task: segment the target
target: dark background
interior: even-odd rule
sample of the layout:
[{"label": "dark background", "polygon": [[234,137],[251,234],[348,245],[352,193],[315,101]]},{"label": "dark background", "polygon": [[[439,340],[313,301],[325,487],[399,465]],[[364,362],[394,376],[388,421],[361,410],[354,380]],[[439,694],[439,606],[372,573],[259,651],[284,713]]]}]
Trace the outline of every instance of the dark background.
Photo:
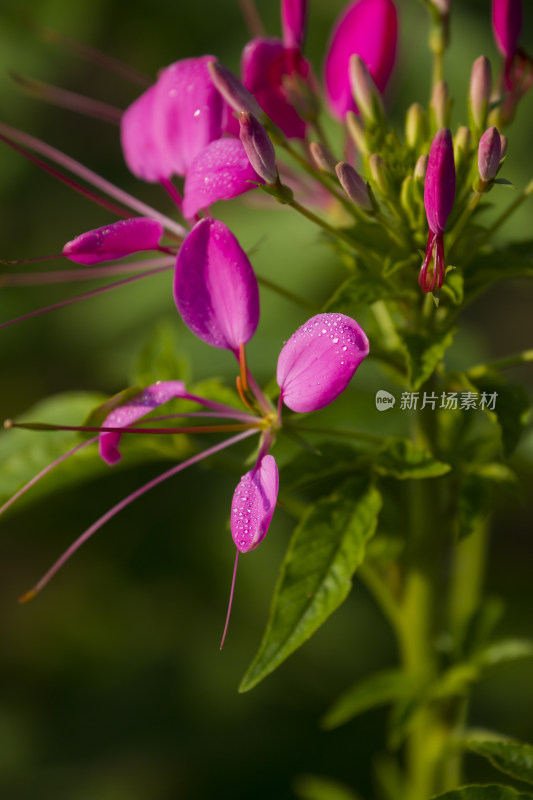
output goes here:
[{"label": "dark background", "polygon": [[[385,712],[369,713],[334,733],[321,732],[316,722],[330,703],[356,676],[395,663],[394,642],[366,591],[357,582],[348,601],[313,639],[253,692],[239,696],[235,690],[260,641],[277,572],[290,531],[290,519],[277,511],[267,540],[241,563],[231,627],[224,652],[218,651],[233,561],[227,518],[236,474],[194,469],[146,496],[100,532],[33,603],[20,607],[15,601],[86,526],[120,498],[158,472],[153,464],[52,495],[2,519],[0,605],[0,798],[8,800],[150,800],[230,798],[237,800],[295,797],[290,787],[296,775],[308,772],[337,776],[370,797],[372,756],[383,748]],[[40,4],[4,2],[0,14],[0,99],[3,119],[64,150],[109,179],[171,214],[162,190],[136,182],[123,165],[117,129],[20,95],[7,76],[10,69],[124,107],[139,94],[134,86],[39,38],[36,24],[59,30],[133,65],[154,78],[159,68],[180,58],[211,52],[235,70],[247,35],[236,1],[140,3],[123,0],[43,0]],[[1,331],[0,417],[16,416],[45,396],[70,389],[89,389],[111,394],[128,384],[138,349],[156,322],[169,320],[197,378],[214,374],[234,380],[230,356],[193,340],[179,320],[171,300],[169,275],[164,275]],[[57,253],[72,236],[110,221],[106,215],[6,149],[0,149],[0,257],[15,259]],[[261,242],[253,261],[257,272],[311,297],[321,296],[341,274],[329,250],[318,242],[315,231],[285,208],[248,207],[237,201],[217,208],[246,248]],[[523,281],[501,284],[466,312],[451,358],[462,367],[531,347],[533,287]],[[497,510],[492,528],[488,592],[504,597],[507,608],[502,630],[522,637],[531,633],[531,504],[515,502]],[[472,724],[533,739],[530,660],[494,668],[473,694]],[[446,57],[446,74],[455,97],[454,126],[466,122],[466,94],[472,61],[483,52],[499,65],[489,25],[489,2],[454,3],[451,48]],[[398,128],[408,103],[428,97],[430,76],[426,16],[420,3],[398,2],[402,17],[398,66],[388,102]],[[249,349],[250,365],[262,381],[272,377],[280,345],[303,320],[301,311],[263,290],[261,327]],[[527,97],[510,129],[506,177],[522,188],[533,176],[532,133],[533,96]],[[341,410],[351,425],[378,431],[384,422],[373,406],[375,388],[391,388],[375,369],[362,370]],[[0,289],[0,312],[2,321],[83,290],[85,285]],[[328,33],[343,4],[337,0],[312,0],[307,51],[319,71]],[[531,200],[501,234],[501,239],[531,237]],[[530,435],[516,458],[529,501],[533,440]],[[271,35],[279,35],[278,3],[265,0],[258,5]],[[466,763],[470,778],[497,780],[496,774],[474,757]],[[524,44],[533,52],[531,10],[526,6]],[[514,197],[503,190],[490,196],[500,209]],[[531,385],[531,372],[522,367],[513,374]]]}]

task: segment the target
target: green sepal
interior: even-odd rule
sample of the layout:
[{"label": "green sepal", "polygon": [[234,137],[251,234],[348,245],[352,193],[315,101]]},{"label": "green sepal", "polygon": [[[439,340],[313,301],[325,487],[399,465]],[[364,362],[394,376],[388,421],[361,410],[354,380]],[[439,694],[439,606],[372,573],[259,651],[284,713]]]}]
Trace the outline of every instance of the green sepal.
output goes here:
[{"label": "green sepal", "polygon": [[370,709],[384,705],[412,695],[413,685],[413,677],[401,669],[397,668],[378,672],[357,682],[344,692],[333,704],[321,720],[321,727],[327,730],[336,728],[348,722],[360,714]]}]

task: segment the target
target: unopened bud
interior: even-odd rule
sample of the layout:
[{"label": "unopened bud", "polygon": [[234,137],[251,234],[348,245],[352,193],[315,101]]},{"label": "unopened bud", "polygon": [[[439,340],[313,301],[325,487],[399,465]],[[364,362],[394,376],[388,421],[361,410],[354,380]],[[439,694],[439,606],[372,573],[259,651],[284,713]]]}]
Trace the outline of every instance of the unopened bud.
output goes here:
[{"label": "unopened bud", "polygon": [[436,83],[433,90],[430,102],[430,107],[433,114],[436,127],[439,129],[447,127],[450,114],[451,104],[448,85],[445,81],[441,80]]},{"label": "unopened bud", "polygon": [[268,184],[275,184],[278,180],[278,175],[276,163],[275,149],[265,129],[251,113],[242,111],[239,115],[240,130],[239,135],[251,165],[257,174]]},{"label": "unopened bud", "polygon": [[457,165],[461,164],[470,152],[472,145],[472,137],[470,129],[465,126],[460,126],[454,138],[454,160]]},{"label": "unopened bud", "polygon": [[416,181],[423,183],[426,175],[429,157],[425,153],[418,158],[415,166],[414,173],[414,177]]},{"label": "unopened bud", "polygon": [[208,62],[208,68],[214,85],[232,109],[238,113],[242,111],[251,113],[259,120],[264,119],[264,113],[255,98],[250,92],[242,83],[233,72],[217,61]]},{"label": "unopened bud", "polygon": [[492,78],[490,61],[482,54],[474,63],[472,69],[470,82],[469,103],[470,114],[473,125],[479,131],[483,130],[486,124],[487,116],[491,93],[492,85]]},{"label": "unopened bud", "polygon": [[369,156],[369,152],[366,140],[366,133],[363,121],[352,111],[347,111],[345,119],[345,123],[349,134],[360,153],[365,156]]},{"label": "unopened bud", "polygon": [[370,73],[366,64],[360,56],[356,54],[351,55],[349,63],[349,71],[350,83],[354,99],[365,120],[375,122],[384,119],[384,108],[381,95]]},{"label": "unopened bud", "polygon": [[478,164],[479,174],[483,182],[489,182],[496,176],[501,158],[501,139],[497,128],[491,127],[485,131],[480,140],[478,150]]},{"label": "unopened bud", "polygon": [[445,15],[449,14],[451,5],[451,0],[430,0],[431,5],[437,10],[440,14]]},{"label": "unopened bud", "polygon": [[500,161],[503,159],[506,154],[508,143],[508,139],[505,135],[501,134],[500,137],[501,146]]},{"label": "unopened bud", "polygon": [[369,166],[374,182],[382,195],[387,196],[394,194],[394,187],[391,175],[381,156],[377,154],[372,154],[369,159]]},{"label": "unopened bud", "polygon": [[316,167],[322,172],[326,172],[334,175],[337,161],[329,149],[320,143],[316,142],[311,142],[309,147],[310,154]]},{"label": "unopened bud", "polygon": [[370,196],[367,184],[352,166],[346,162],[341,162],[336,165],[336,173],[341,185],[349,198],[358,206],[368,211],[372,211],[373,207]]},{"label": "unopened bud", "polygon": [[407,214],[410,222],[413,227],[418,227],[418,214],[421,202],[420,194],[417,190],[417,186],[415,180],[412,175],[407,175],[402,184],[400,194],[400,202],[402,207]]},{"label": "unopened bud", "polygon": [[405,128],[405,134],[407,143],[410,148],[417,151],[421,145],[427,140],[427,124],[426,113],[420,103],[413,103],[409,108],[406,115]]},{"label": "unopened bud", "polygon": [[502,54],[507,59],[512,58],[516,53],[522,25],[522,4],[521,0],[493,0],[492,5],[492,24],[495,40],[498,48]]}]

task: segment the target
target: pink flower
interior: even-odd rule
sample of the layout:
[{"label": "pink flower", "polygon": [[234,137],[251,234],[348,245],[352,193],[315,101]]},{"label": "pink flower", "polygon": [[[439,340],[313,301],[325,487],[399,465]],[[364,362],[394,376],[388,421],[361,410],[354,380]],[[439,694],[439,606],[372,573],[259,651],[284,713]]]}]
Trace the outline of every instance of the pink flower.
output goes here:
[{"label": "pink flower", "polygon": [[327,101],[333,114],[343,121],[346,111],[358,111],[351,90],[349,72],[350,57],[354,54],[359,55],[366,64],[375,83],[380,92],[384,92],[395,62],[397,39],[397,17],[395,5],[391,0],[354,0],[346,9],[333,31],[325,62],[324,77]]},{"label": "pink flower", "polygon": [[264,455],[258,462],[254,468],[243,476],[234,493],[231,509],[231,530],[233,539],[239,551],[244,553],[256,548],[265,537],[274,512],[277,499],[279,483],[279,476],[275,459],[270,455]]}]

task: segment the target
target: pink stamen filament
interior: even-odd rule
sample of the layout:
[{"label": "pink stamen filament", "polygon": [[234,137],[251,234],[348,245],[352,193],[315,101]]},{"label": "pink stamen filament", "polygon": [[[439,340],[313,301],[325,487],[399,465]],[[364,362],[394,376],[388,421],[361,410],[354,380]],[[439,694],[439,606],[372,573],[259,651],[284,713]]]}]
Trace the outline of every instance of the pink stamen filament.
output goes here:
[{"label": "pink stamen filament", "polygon": [[60,151],[34,137],[4,123],[0,123],[0,133],[10,138],[58,164],[143,216],[147,216],[158,221],[169,231],[184,239],[187,234],[187,230],[172,219],[164,215],[115,186],[94,172]]},{"label": "pink stamen filament", "polygon": [[234,594],[239,554],[239,550],[237,548],[233,572],[233,574],[231,586],[227,612],[223,633],[220,646],[220,651],[223,648],[229,624],[230,617]]},{"label": "pink stamen filament", "polygon": [[73,298],[69,298],[46,307],[39,309],[33,311],[16,318],[0,324],[0,329],[4,328],[37,316],[89,298],[138,280],[171,269],[175,263],[175,259],[168,259],[168,263],[158,268],[141,273],[90,291],[77,296]]},{"label": "pink stamen filament", "polygon": [[160,182],[162,186],[175,204],[181,213],[182,209],[183,201],[182,197],[170,179],[162,178]]},{"label": "pink stamen filament", "polygon": [[261,427],[261,422],[257,421],[253,423],[234,423],[222,425],[211,425],[165,428],[146,428],[122,426],[81,426],[59,425],[44,423],[16,423],[8,420],[3,424],[8,428],[17,428],[44,432],[57,431],[68,431],[110,433],[160,434],[233,432],[252,429],[258,431]]},{"label": "pink stamen filament", "polygon": [[[158,258],[144,261],[134,262],[98,267],[82,268],[74,270],[62,270],[39,273],[12,273],[0,275],[0,285],[28,285],[49,284],[89,280],[107,277],[112,275],[143,271],[153,267],[164,266],[168,263],[167,259]],[[0,260],[0,263],[27,263],[25,262],[6,262]],[[61,255],[48,257],[51,258],[62,258],[65,256]]]},{"label": "pink stamen filament", "polygon": [[256,433],[254,430],[247,430],[198,454],[165,472],[138,489],[114,506],[102,516],[75,541],[52,566],[32,589],[20,598],[20,602],[26,602],[34,597],[50,580],[56,573],[79,548],[86,541],[108,521],[135,500],[162,482],[198,462]]},{"label": "pink stamen filament", "polygon": [[1,515],[34,485],[44,477],[53,469],[61,463],[81,449],[86,447],[88,445],[97,442],[99,437],[94,437],[89,440],[83,442],[62,455],[42,470],[13,495],[13,496],[0,507],[0,515]]}]

